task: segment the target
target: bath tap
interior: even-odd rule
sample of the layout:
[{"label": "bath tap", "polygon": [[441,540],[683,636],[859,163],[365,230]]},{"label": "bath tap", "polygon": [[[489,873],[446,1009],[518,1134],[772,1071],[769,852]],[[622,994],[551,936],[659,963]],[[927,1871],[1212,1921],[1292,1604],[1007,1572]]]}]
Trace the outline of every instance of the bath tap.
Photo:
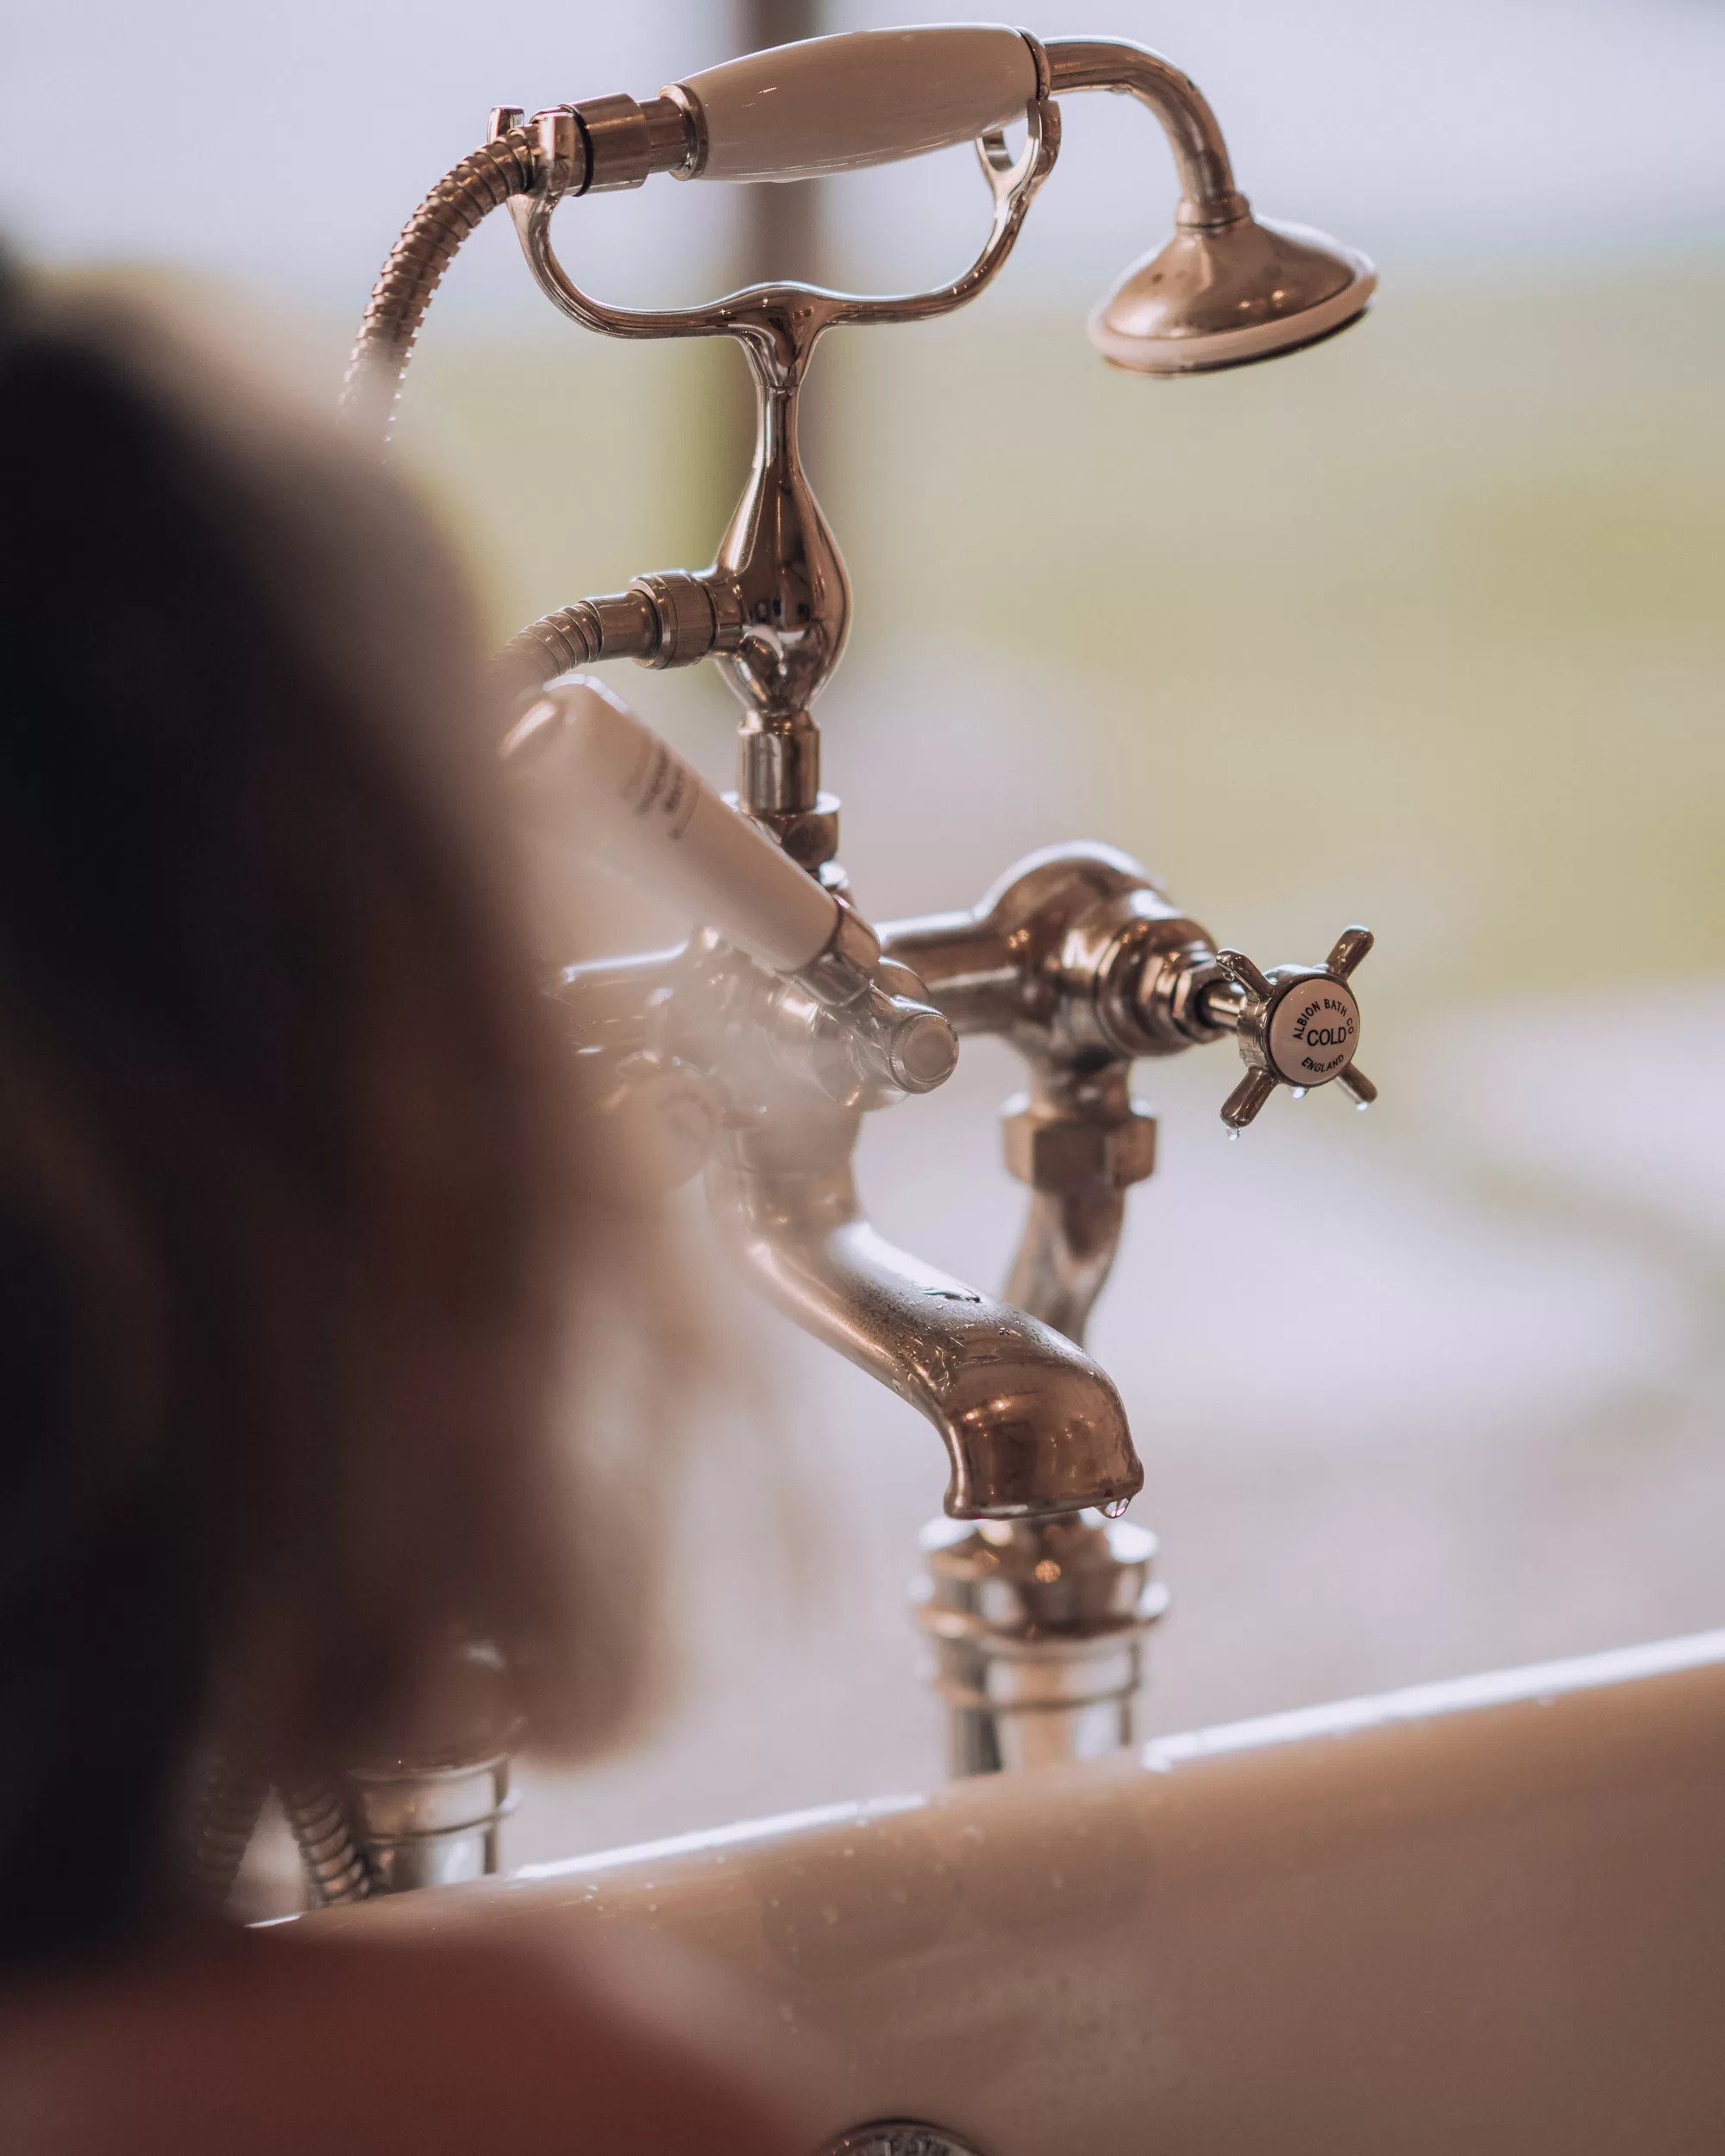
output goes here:
[{"label": "bath tap", "polygon": [[[951,1468],[946,1509],[957,1518],[999,1520],[1125,1507],[1143,1481],[1114,1386],[1059,1329],[928,1267],[891,1245],[862,1217],[851,1164],[862,1113],[941,1084],[957,1064],[957,1033],[902,957],[893,956],[833,884],[810,876],[751,819],[734,812],[598,681],[574,674],[551,683],[504,743],[506,768],[536,815],[681,907],[707,935],[624,975],[605,965],[568,968],[559,987],[578,1036],[601,1065],[598,1097],[627,1113],[631,1077],[656,1082],[668,1064],[714,1087],[717,1112],[706,1123],[711,1206],[724,1240],[770,1300],[921,1410],[944,1439]],[[693,1169],[684,1116],[671,1140],[680,1168]]]},{"label": "bath tap", "polygon": [[[1026,1222],[1006,1293],[1080,1343],[1119,1246],[1127,1190],[1154,1171],[1157,1122],[1130,1089],[1132,1064],[1234,1036],[1247,1069],[1220,1111],[1232,1136],[1246,1127],[1279,1085],[1296,1094],[1333,1081],[1364,1106],[1377,1090],[1353,1063],[1359,1012],[1347,978],[1371,948],[1369,931],[1348,928],[1320,966],[1283,966],[1265,975],[1244,955],[1216,945],[1132,858],[1106,844],[1047,848],[1012,868],[973,910],[883,924],[885,948],[913,968],[960,1034],[991,1034],[1007,1040],[1025,1059],[1031,1085],[1005,1104],[1006,1166],[1031,1192]],[[1090,1514],[1056,1523],[932,1522],[922,1537],[926,1570],[917,1608],[947,1708],[949,1764],[958,1775],[1088,1755],[1130,1744],[1145,1634],[1167,1608],[1167,1591],[1151,1575],[1157,1540],[1141,1526]]]},{"label": "bath tap", "polygon": [[[1058,154],[1064,99],[1093,90],[1132,96],[1160,123],[1180,182],[1174,237],[1129,269],[1090,317],[1089,336],[1111,365],[1171,377],[1258,362],[1333,335],[1365,311],[1377,280],[1366,258],[1313,231],[1253,216],[1207,101],[1180,70],[1141,46],[971,24],[851,33],[755,53],[687,78],[646,100],[609,95],[536,112],[494,107],[485,142],[434,188],[392,251],[367,309],[344,394],[354,423],[384,441],[429,301],[461,241],[492,209],[508,204],[530,273],[555,308],[584,328],[626,339],[729,335],[743,347],[757,396],[753,469],[710,567],[655,572],[556,609],[511,639],[498,663],[516,716],[506,760],[583,838],[682,908],[693,932],[675,950],[567,968],[556,985],[580,1044],[592,1112],[647,1131],[665,1176],[705,1173],[720,1235],[774,1302],[920,1409],[948,1447],[947,1517],[931,1535],[924,1623],[952,1712],[953,1763],[960,1772],[1126,1742],[1145,1632],[1166,1598],[1151,1575],[1154,1538],[1118,1515],[1143,1480],[1118,1393],[1081,1344],[1118,1244],[1126,1191],[1154,1166],[1155,1121],[1129,1087],[1133,1061],[1233,1038],[1245,1067],[1221,1112],[1237,1134],[1277,1091],[1336,1087],[1364,1106],[1374,1091],[1354,1062],[1360,1015],[1351,979],[1371,938],[1350,928],[1321,963],[1265,968],[1212,940],[1133,861],[1106,846],[1063,847],[1031,856],[971,910],[869,927],[837,863],[839,802],[823,788],[816,700],[843,656],[852,600],[844,561],[800,464],[796,417],[811,354],[829,330],[929,320],[970,301],[1000,273]],[[968,269],[938,290],[872,298],[792,282],[760,283],[701,305],[645,310],[612,306],[575,284],[552,241],[559,205],[667,173],[687,182],[781,182],[879,164],[973,141],[993,204],[987,238]],[[1030,1085],[1006,1112],[1007,1165],[1031,1190],[1026,1233],[1001,1300],[932,1269],[886,1243],[862,1215],[850,1166],[861,1119],[941,1083],[963,1035],[1001,1036],[1026,1058]],[[656,669],[715,662],[742,705],[736,795],[727,807],[584,672],[624,656]]]}]

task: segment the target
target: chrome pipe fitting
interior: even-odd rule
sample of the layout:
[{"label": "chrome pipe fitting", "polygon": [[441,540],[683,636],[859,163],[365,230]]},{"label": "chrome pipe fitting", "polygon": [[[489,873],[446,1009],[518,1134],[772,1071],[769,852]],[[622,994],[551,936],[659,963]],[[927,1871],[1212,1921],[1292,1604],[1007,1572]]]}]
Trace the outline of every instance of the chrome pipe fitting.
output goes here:
[{"label": "chrome pipe fitting", "polygon": [[741,598],[731,579],[721,574],[695,575],[681,570],[651,573],[631,580],[630,593],[645,596],[653,611],[657,635],[653,650],[639,655],[639,663],[654,669],[693,665],[715,654],[728,654],[737,650],[743,631]]},{"label": "chrome pipe fitting", "polygon": [[[643,185],[653,170],[654,138],[644,110],[632,97],[617,95],[585,101],[571,108],[586,151],[583,193],[630,190]],[[687,154],[678,113],[676,147],[679,161]]]},{"label": "chrome pipe fitting", "polygon": [[760,822],[807,816],[820,802],[821,740],[818,727],[806,708],[783,713],[749,712],[738,728],[737,796],[744,812]]},{"label": "chrome pipe fitting", "polygon": [[[612,95],[549,108],[533,116],[539,155],[536,190],[555,197],[632,190],[659,172],[687,176],[699,145],[686,101],[668,92],[643,104],[628,95]],[[520,120],[517,108],[494,109],[493,122]]]},{"label": "chrome pipe fitting", "polygon": [[400,1761],[349,1771],[347,1777],[354,1821],[377,1893],[389,1894],[460,1883],[495,1874],[499,1870],[499,1827],[515,1805],[510,1782],[511,1758],[506,1750],[481,1759],[448,1763]]},{"label": "chrome pipe fitting", "polygon": [[933,1521],[920,1536],[926,1570],[914,1614],[932,1657],[934,1683],[948,1708],[949,1770],[955,1777],[1101,1756],[1135,1742],[1134,1702],[1143,1682],[1145,1638],[1168,1607],[1168,1589],[1152,1577],[1157,1538],[1136,1524],[1087,1514],[1031,1526]]},{"label": "chrome pipe fitting", "polygon": [[651,670],[691,666],[716,655],[736,651],[743,636],[740,596],[728,576],[673,570],[651,573],[634,579],[625,592],[588,598],[554,611],[517,632],[496,655],[495,669],[508,691],[519,697],[536,690],[556,675],[607,661],[628,658]]}]

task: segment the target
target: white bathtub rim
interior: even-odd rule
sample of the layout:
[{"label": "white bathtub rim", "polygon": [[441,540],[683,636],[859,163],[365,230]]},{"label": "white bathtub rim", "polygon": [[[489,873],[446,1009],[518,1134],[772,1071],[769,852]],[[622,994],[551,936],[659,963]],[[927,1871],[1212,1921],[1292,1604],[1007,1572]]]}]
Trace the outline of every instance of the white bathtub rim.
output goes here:
[{"label": "white bathtub rim", "polygon": [[[1162,1775],[1221,1757],[1287,1745],[1355,1737],[1384,1727],[1499,1708],[1550,1705],[1577,1693],[1674,1675],[1725,1662],[1725,1626],[1715,1630],[1292,1709],[1150,1740],[1136,1750],[1137,1763],[1144,1771]],[[800,1809],[518,1867],[499,1881],[472,1883],[480,1888],[581,1879],[629,1867],[728,1852],[831,1828],[861,1827],[924,1809],[947,1790],[893,1796]],[[1019,1774],[1017,1780],[1084,1771],[1064,1765]],[[1118,1772],[1122,1754],[1095,1764]]]}]

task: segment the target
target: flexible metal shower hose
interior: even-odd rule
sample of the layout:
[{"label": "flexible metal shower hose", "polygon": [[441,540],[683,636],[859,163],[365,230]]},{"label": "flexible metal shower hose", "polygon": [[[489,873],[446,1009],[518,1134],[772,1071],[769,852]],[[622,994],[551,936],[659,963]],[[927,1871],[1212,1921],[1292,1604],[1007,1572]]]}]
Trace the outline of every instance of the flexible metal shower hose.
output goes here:
[{"label": "flexible metal shower hose", "polygon": [[298,1848],[314,1907],[323,1907],[370,1898],[374,1887],[372,1873],[352,1826],[343,1793],[335,1783],[317,1780],[279,1791],[283,1808]]},{"label": "flexible metal shower hose", "polygon": [[190,1883],[192,1895],[201,1904],[219,1914],[232,1892],[268,1794],[267,1781],[220,1755],[211,1766],[203,1788],[193,1831]]},{"label": "flexible metal shower hose", "polygon": [[389,435],[414,343],[433,295],[461,245],[491,210],[530,189],[536,172],[533,136],[527,128],[515,126],[470,154],[436,184],[412,215],[391,251],[367,303],[342,389],[342,410],[385,442]]},{"label": "flexible metal shower hose", "polygon": [[[381,447],[388,438],[417,335],[438,285],[462,242],[492,210],[530,190],[536,173],[534,138],[518,125],[502,133],[464,158],[425,196],[392,248],[367,302],[340,398],[343,415],[369,429]],[[373,1880],[340,1789],[321,1781],[279,1792],[285,1813],[298,1846],[314,1906],[368,1898]],[[232,1890],[268,1792],[267,1783],[218,1757],[205,1785],[194,1831],[191,1867],[192,1891],[207,1906],[221,1908]]]}]

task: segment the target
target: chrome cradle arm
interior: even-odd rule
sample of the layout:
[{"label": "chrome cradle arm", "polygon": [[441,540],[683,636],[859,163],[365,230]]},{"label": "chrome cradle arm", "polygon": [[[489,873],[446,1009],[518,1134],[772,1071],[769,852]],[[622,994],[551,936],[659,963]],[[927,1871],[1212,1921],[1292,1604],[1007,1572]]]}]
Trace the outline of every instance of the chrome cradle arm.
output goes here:
[{"label": "chrome cradle arm", "polygon": [[1126,41],[1076,39],[1050,41],[1045,47],[1052,94],[1098,90],[1132,95],[1155,116],[1166,135],[1182,191],[1177,220],[1186,225],[1221,225],[1246,216],[1250,205],[1235,187],[1230,156],[1214,114],[1197,85],[1171,62],[1148,47]]}]

